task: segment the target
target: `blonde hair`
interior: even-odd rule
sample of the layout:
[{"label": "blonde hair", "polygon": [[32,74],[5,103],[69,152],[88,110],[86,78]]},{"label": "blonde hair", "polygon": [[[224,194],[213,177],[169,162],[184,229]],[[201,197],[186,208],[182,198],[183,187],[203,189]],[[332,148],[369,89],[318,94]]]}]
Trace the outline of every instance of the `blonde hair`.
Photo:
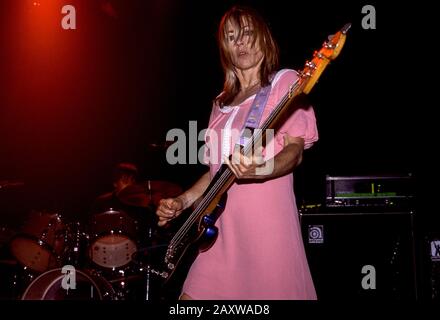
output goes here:
[{"label": "blonde hair", "polygon": [[225,75],[225,79],[222,94],[214,100],[219,106],[228,105],[238,93],[240,89],[240,83],[235,73],[228,47],[228,31],[226,28],[228,21],[233,24],[239,26],[239,33],[238,38],[242,37],[243,29],[243,25],[246,23],[253,26],[253,47],[258,40],[263,56],[263,60],[261,65],[259,77],[261,82],[261,86],[269,85],[271,75],[278,69],[279,55],[278,47],[273,37],[267,24],[264,20],[256,11],[251,8],[242,6],[234,6],[224,14],[221,20],[218,31],[217,38],[219,46],[221,63]]}]

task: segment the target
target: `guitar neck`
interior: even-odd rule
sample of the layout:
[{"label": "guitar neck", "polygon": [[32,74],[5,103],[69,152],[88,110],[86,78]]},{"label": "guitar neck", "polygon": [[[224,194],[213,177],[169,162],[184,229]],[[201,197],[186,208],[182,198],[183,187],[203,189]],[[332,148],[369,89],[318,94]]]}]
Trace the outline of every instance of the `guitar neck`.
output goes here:
[{"label": "guitar neck", "polygon": [[[220,199],[232,185],[235,179],[234,175],[227,165],[222,164],[209,185],[203,196],[202,200],[177,232],[168,246],[164,261],[167,270],[161,273],[162,277],[169,279],[170,275],[174,273],[176,266],[189,249],[196,247],[199,240],[205,235],[213,243],[218,233],[217,228],[214,224],[220,213],[210,214],[218,209],[224,207]],[[331,60],[335,59],[339,54],[345,42],[346,34],[351,24],[347,24],[343,29],[330,37],[319,51],[315,51],[311,61],[307,61],[303,70],[298,73],[298,79],[290,86],[288,91],[281,99],[258,130],[254,130],[247,143],[241,151],[245,155],[250,155],[253,150],[255,145],[266,147],[266,133],[268,129],[272,129],[276,131],[295,110],[307,105],[302,103],[301,98],[308,94],[320,76]]]},{"label": "guitar neck", "polygon": [[[207,212],[213,212],[218,202],[213,200],[218,200],[230,187],[233,183],[235,179],[234,175],[227,165],[222,164],[210,183],[202,197],[202,200],[188,218],[176,234],[171,241],[171,245],[174,245],[182,239],[185,232],[200,222],[200,218]],[[260,130],[256,130],[247,144],[242,150],[243,154],[248,155],[251,153],[254,144],[262,138],[261,145],[265,146],[266,141],[263,132],[268,129],[275,129],[279,124],[283,123],[284,117],[290,115],[287,111],[300,94],[305,82],[299,79],[290,86],[288,91],[283,97],[268,117],[263,123]]]},{"label": "guitar neck", "polygon": [[[294,104],[293,102],[297,101],[300,95],[305,84],[304,80],[300,78],[292,84],[289,88],[288,92],[286,93],[275,107],[267,118],[263,123],[258,130],[255,130],[248,144],[244,147],[243,152],[244,155],[248,155],[252,152],[254,145],[258,142],[258,145],[265,147],[266,143],[266,135],[264,134],[268,129],[272,129],[276,130],[279,126],[285,122],[286,118],[290,116],[293,112],[293,110],[288,110],[294,105],[298,107],[302,104]],[[261,139],[263,140],[259,143]]]}]

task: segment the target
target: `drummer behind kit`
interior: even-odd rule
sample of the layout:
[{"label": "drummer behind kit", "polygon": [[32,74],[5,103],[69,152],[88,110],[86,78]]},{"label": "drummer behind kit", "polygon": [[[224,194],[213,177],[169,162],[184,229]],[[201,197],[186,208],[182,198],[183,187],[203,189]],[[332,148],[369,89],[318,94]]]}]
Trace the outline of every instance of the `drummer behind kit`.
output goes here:
[{"label": "drummer behind kit", "polygon": [[[166,250],[168,238],[159,236],[155,229],[156,225],[154,210],[160,199],[177,196],[183,191],[178,185],[165,181],[149,181],[131,185],[108,196],[101,198],[100,206],[94,206],[96,210],[92,213],[85,227],[78,222],[67,223],[59,212],[32,210],[17,233],[9,240],[9,250],[21,268],[20,273],[24,270],[29,275],[27,281],[23,281],[20,296],[13,298],[51,300],[76,300],[80,299],[93,300],[150,300],[152,296],[150,273],[150,265],[160,253],[158,249]],[[76,289],[72,290],[64,290],[61,283],[66,276],[62,268],[66,265],[72,265],[75,269]],[[107,202],[112,207],[107,207],[103,199],[112,200]],[[18,281],[10,281],[18,286]]]}]

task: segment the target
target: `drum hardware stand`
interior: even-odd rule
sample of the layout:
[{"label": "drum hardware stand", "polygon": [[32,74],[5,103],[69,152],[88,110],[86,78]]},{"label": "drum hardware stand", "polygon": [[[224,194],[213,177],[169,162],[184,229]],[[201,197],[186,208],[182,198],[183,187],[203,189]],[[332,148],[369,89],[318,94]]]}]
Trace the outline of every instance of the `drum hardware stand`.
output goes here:
[{"label": "drum hardware stand", "polygon": [[[160,272],[156,270],[151,267],[151,259],[148,255],[145,271],[145,299],[146,301],[150,301],[152,299],[150,290],[151,288],[151,280],[152,282],[151,276],[153,275],[157,275],[163,277],[163,272]],[[149,247],[152,248],[153,246],[153,227],[150,225],[148,228],[147,242]],[[150,202],[150,206],[152,206],[153,200],[152,189],[151,184],[151,180],[147,180],[146,189]],[[166,274],[165,278],[168,276]]]},{"label": "drum hardware stand", "polygon": [[146,301],[150,301],[151,299],[150,293],[151,279],[151,275],[156,275],[164,278],[164,279],[168,277],[168,273],[164,272],[160,272],[154,269],[148,264],[146,267],[146,271],[145,290],[145,299]]},{"label": "drum hardware stand", "polygon": [[[151,300],[150,291],[151,283],[151,279],[150,279],[152,271],[150,258],[148,257],[147,261],[145,279],[145,301],[149,301]],[[152,244],[152,228],[153,227],[149,226],[148,231],[147,242],[150,247]],[[151,201],[152,194],[151,196],[150,180],[148,180],[148,184],[150,192],[150,201]]]},{"label": "drum hardware stand", "polygon": [[147,183],[147,189],[149,194],[150,202],[151,204],[152,200],[152,191],[151,184],[151,180],[148,180]]},{"label": "drum hardware stand", "polygon": [[153,278],[154,276],[158,276],[165,279],[168,278],[168,273],[159,271],[153,268],[152,268],[151,264],[150,257],[147,257],[147,259],[145,262],[144,267],[140,268],[139,271],[143,274],[142,278],[144,279],[144,288],[145,296],[144,294],[145,301],[150,301],[154,299],[155,298],[151,296],[151,290]]},{"label": "drum hardware stand", "polygon": [[145,300],[148,301],[150,300],[150,275],[151,269],[150,265],[147,265],[146,276],[146,281],[145,296]]}]

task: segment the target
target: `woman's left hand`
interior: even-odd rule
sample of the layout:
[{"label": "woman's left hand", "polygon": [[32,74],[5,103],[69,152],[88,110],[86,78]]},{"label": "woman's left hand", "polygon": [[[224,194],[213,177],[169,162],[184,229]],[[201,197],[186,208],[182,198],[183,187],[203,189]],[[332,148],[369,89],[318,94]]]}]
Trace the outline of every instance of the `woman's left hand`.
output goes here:
[{"label": "woman's left hand", "polygon": [[225,157],[224,161],[235,175],[237,179],[262,179],[266,177],[264,168],[266,164],[262,152],[264,147],[259,147],[255,149],[253,154],[249,157],[244,155],[237,149],[233,152],[231,159]]}]

